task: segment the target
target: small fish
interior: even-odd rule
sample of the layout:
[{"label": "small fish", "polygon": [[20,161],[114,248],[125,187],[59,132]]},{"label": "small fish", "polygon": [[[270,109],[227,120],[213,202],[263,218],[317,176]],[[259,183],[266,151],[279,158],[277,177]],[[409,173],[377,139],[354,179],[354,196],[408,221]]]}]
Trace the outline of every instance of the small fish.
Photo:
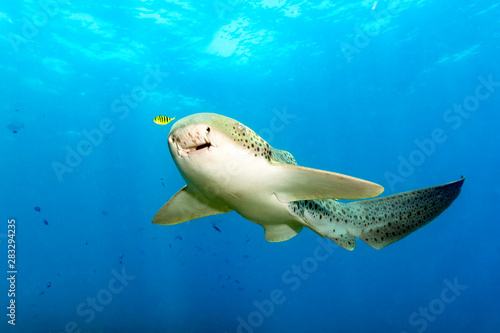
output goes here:
[{"label": "small fish", "polygon": [[42,295],[46,292],[43,291],[38,294],[41,295]]},{"label": "small fish", "polygon": [[36,206],[35,208],[34,206],[35,211],[40,212],[41,211],[40,207]]},{"label": "small fish", "polygon": [[179,235],[177,235],[175,239],[178,239],[182,241],[182,237]]},{"label": "small fish", "polygon": [[165,125],[174,120],[175,118],[166,117],[166,116],[159,115],[153,119],[153,122],[160,125]]},{"label": "small fish", "polygon": [[51,282],[48,282],[46,286],[46,288],[50,288],[51,284]]},{"label": "small fish", "polygon": [[214,224],[213,223],[213,228],[219,232],[221,232],[221,230]]},{"label": "small fish", "polygon": [[48,225],[49,224],[47,220],[45,218],[43,221],[45,225]]}]

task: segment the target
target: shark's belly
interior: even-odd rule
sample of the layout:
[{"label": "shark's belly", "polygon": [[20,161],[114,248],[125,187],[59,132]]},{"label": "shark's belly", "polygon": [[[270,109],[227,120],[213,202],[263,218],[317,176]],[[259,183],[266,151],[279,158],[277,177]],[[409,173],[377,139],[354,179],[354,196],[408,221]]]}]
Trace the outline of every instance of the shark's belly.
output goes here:
[{"label": "shark's belly", "polygon": [[295,215],[291,214],[287,204],[279,201],[274,194],[270,193],[266,194],[250,195],[246,194],[238,197],[227,198],[228,204],[233,209],[239,214],[246,219],[264,226],[295,222],[303,223],[303,221]]}]

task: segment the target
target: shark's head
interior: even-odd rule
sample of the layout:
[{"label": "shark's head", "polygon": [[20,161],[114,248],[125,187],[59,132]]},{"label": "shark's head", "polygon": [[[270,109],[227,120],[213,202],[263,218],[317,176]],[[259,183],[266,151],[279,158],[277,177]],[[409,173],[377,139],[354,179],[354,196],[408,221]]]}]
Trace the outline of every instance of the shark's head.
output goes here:
[{"label": "shark's head", "polygon": [[248,127],[233,119],[216,114],[206,113],[198,113],[181,119],[173,125],[168,138],[169,149],[173,159],[183,177],[187,181],[206,180],[225,169],[230,161],[239,160],[245,158],[270,159],[270,145]]}]

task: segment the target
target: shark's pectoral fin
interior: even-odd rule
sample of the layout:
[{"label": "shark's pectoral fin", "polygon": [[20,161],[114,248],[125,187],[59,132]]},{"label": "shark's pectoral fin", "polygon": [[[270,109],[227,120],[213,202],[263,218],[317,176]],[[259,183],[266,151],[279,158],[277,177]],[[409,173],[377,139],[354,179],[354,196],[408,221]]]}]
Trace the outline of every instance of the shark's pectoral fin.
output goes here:
[{"label": "shark's pectoral fin", "polygon": [[280,201],[285,202],[304,200],[329,199],[361,199],[374,197],[382,193],[384,189],[382,186],[371,182],[341,174],[320,170],[297,166],[282,164],[276,164],[274,167],[279,169],[272,185],[276,195]]},{"label": "shark's pectoral fin", "polygon": [[272,242],[280,242],[288,240],[292,238],[298,234],[302,230],[303,226],[298,223],[285,223],[281,224],[277,224],[263,225],[265,232],[265,237],[267,241]]},{"label": "shark's pectoral fin", "polygon": [[154,216],[152,222],[156,224],[167,225],[171,225],[180,223],[199,218],[213,215],[226,213],[232,210],[227,207],[217,206],[209,200],[201,197],[190,191],[188,187],[186,185],[169,200],[163,206]]}]

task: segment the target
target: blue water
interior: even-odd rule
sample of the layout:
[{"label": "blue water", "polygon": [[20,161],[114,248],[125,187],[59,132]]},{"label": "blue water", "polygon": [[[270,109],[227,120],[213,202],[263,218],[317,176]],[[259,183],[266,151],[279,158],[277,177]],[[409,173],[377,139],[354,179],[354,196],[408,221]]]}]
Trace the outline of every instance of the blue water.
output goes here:
[{"label": "blue water", "polygon": [[[3,280],[0,284],[1,332],[408,332],[498,332],[500,246],[496,238],[500,228],[497,210],[500,194],[498,187],[500,96],[500,6],[495,1],[322,1],[238,0],[104,1],[14,1],[0,6],[1,131],[0,254]],[[171,125],[157,126],[150,120],[160,114],[178,119],[197,112],[215,112],[234,118],[256,131],[274,147],[292,152],[300,165],[357,176],[385,186],[385,195],[449,182],[467,176],[461,195],[450,208],[429,225],[402,240],[377,252],[360,240],[352,253],[306,229],[288,242],[266,243],[262,228],[233,212],[171,226],[152,225],[151,220],[158,209],[185,184],[170,157],[166,140]],[[15,219],[15,297],[9,297],[7,253],[9,219]],[[15,299],[15,327],[8,323],[9,303]]]}]

